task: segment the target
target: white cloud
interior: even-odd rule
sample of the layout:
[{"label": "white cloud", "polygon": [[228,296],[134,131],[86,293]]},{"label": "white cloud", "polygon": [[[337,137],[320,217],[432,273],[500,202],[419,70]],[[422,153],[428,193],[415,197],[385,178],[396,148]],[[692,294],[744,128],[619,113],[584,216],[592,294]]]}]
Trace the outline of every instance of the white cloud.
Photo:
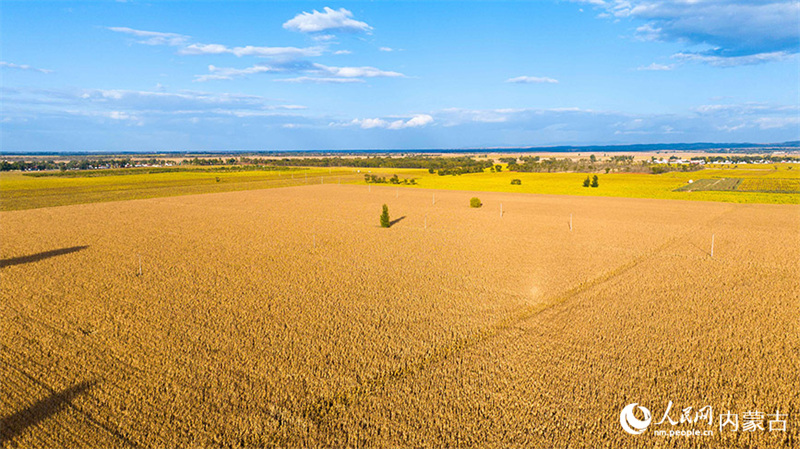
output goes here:
[{"label": "white cloud", "polygon": [[674,69],[674,65],[667,65],[655,63],[651,63],[650,65],[637,67],[637,70],[642,71],[670,71]]},{"label": "white cloud", "polygon": [[527,84],[540,83],[549,83],[556,84],[560,82],[555,79],[547,77],[523,76],[519,76],[506,80],[507,83]]},{"label": "white cloud", "polygon": [[746,65],[753,65],[767,62],[780,61],[794,57],[795,55],[782,51],[777,52],[763,53],[738,56],[721,56],[712,54],[694,53],[678,53],[672,56],[676,59],[682,61],[705,63],[717,67],[730,67]]},{"label": "white cloud", "polygon": [[389,47],[381,47],[380,46],[379,51],[384,52],[390,52],[394,51],[394,49]]},{"label": "white cloud", "polygon": [[282,79],[276,79],[275,81],[283,82],[296,83],[316,83],[320,84],[327,83],[341,84],[350,83],[364,83],[365,81],[359,78],[346,78],[324,77],[305,77],[286,78]]},{"label": "white cloud", "polygon": [[699,53],[680,53],[676,56],[695,55],[691,60],[721,67],[762,63],[784,59],[783,55],[800,53],[800,29],[797,25],[800,14],[800,0],[762,0],[752,1],[730,0],[622,0],[590,1],[583,0],[582,3],[591,3],[603,11],[602,16],[617,20],[628,19],[643,22],[635,31],[636,37],[643,40],[676,42],[711,47],[711,51]]},{"label": "white cloud", "polygon": [[52,70],[37,68],[24,64],[19,64],[11,63],[3,61],[0,61],[0,67],[7,68],[22,70],[30,71],[34,71],[47,74],[52,72]]},{"label": "white cloud", "polygon": [[646,24],[638,27],[635,34],[638,39],[646,41],[654,41],[663,39],[662,29],[656,27],[650,23]]},{"label": "white cloud", "polygon": [[761,130],[772,129],[783,128],[792,126],[798,128],[796,127],[800,127],[800,117],[796,116],[792,117],[763,117],[755,120]]},{"label": "white cloud", "polygon": [[425,126],[433,122],[434,120],[432,116],[424,114],[419,114],[421,115],[416,115],[404,123],[403,127],[418,127]]},{"label": "white cloud", "polygon": [[220,44],[187,43],[191,37],[179,34],[137,30],[125,27],[108,27],[109,30],[132,35],[142,38],[138,43],[149,45],[167,45],[180,47],[177,53],[183,55],[203,55],[232,54],[239,57],[246,56],[251,56],[277,58],[295,58],[321,56],[324,52],[324,48],[319,46],[302,48],[292,47],[243,46],[231,47]]},{"label": "white cloud", "polygon": [[236,47],[230,48],[226,46],[218,44],[191,44],[179,50],[179,54],[190,55],[221,54],[225,53],[232,54],[238,57],[245,56],[274,57],[294,57],[308,57],[321,55],[324,50],[320,47],[309,47],[305,48],[289,47],[264,47],[252,46]]},{"label": "white cloud", "polygon": [[212,80],[228,80],[253,74],[262,73],[304,73],[318,76],[293,78],[286,80],[292,82],[348,82],[346,81],[334,81],[330,79],[351,79],[358,80],[352,82],[360,82],[362,78],[389,77],[406,77],[400,72],[386,71],[372,67],[336,67],[300,61],[272,65],[262,64],[242,69],[232,68],[223,68],[209,65],[209,75],[197,75],[195,81],[201,82]]},{"label": "white cloud", "polygon": [[337,50],[339,51],[334,51],[333,55],[346,55],[351,54],[353,53],[349,50]]},{"label": "white cloud", "polygon": [[316,41],[323,42],[327,42],[332,41],[337,38],[336,37],[335,35],[331,34],[317,34],[312,36],[312,39]]},{"label": "white cloud", "polygon": [[276,72],[280,71],[266,65],[257,65],[242,69],[219,67],[210,64],[208,67],[210,74],[206,75],[196,75],[195,80],[197,82],[203,82],[213,80],[229,80],[253,74],[271,72]]},{"label": "white cloud", "polygon": [[109,118],[116,120],[138,120],[138,118],[126,112],[122,111],[110,111],[108,115]]},{"label": "white cloud", "polygon": [[138,30],[125,27],[108,27],[109,30],[116,32],[132,35],[143,39],[136,42],[148,45],[161,45],[180,46],[185,44],[188,40],[189,36],[182,35],[174,33],[169,33],[149,31]]},{"label": "white cloud", "polygon": [[423,127],[434,122],[433,116],[426,114],[418,114],[406,120],[399,119],[397,120],[390,120],[379,118],[353,119],[349,124],[361,127],[363,129],[369,129],[378,128],[394,130]]},{"label": "white cloud", "polygon": [[319,64],[312,65],[321,71],[337,77],[354,78],[366,77],[370,78],[375,77],[405,77],[405,75],[401,73],[392,71],[386,71],[372,67],[367,66],[361,67],[341,67],[327,66]]},{"label": "white cloud", "polygon": [[384,128],[388,127],[388,122],[382,119],[376,118],[370,118],[366,119],[353,119],[351,123],[354,125],[357,125],[364,129],[379,128]]},{"label": "white cloud", "polygon": [[368,32],[372,30],[371,26],[364,22],[353,20],[353,13],[343,8],[336,10],[325,7],[322,13],[314,9],[312,13],[303,12],[283,24],[283,28],[294,31],[306,33],[313,33],[322,32],[328,30],[333,30],[357,32]]}]

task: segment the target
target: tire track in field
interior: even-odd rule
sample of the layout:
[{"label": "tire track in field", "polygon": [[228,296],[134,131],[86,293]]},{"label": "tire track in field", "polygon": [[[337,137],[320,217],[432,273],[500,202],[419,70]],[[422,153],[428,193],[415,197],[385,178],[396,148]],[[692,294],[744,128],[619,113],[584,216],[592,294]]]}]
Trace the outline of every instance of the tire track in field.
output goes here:
[{"label": "tire track in field", "polygon": [[[388,372],[380,373],[348,391],[337,391],[331,396],[318,398],[307,406],[302,416],[312,421],[317,429],[323,429],[335,410],[342,407],[346,408],[359,402],[368,396],[378,393],[382,389],[386,389],[389,385],[421,372],[447,359],[503,333],[520,323],[536,316],[544,311],[564,303],[580,294],[593,289],[629,271],[694,232],[694,228],[674,236],[652,249],[611,270],[571,288],[544,301],[519,308],[508,317],[477,331],[471,335],[457,339],[450,344],[435,348],[419,359],[407,364],[403,367]],[[733,210],[733,206],[729,206],[717,215],[700,224],[701,227],[711,225]]]}]

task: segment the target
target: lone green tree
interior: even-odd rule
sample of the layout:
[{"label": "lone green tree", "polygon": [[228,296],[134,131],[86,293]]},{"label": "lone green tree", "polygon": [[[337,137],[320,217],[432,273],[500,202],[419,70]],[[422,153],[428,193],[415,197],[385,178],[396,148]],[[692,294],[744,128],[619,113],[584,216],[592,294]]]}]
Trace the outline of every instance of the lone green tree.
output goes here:
[{"label": "lone green tree", "polygon": [[380,223],[381,227],[388,228],[391,226],[389,214],[388,207],[385,203],[382,207],[382,212],[380,216]]},{"label": "lone green tree", "polygon": [[474,208],[478,208],[482,206],[482,203],[479,198],[475,197],[474,197],[470,199],[470,207]]},{"label": "lone green tree", "polygon": [[589,187],[591,182],[590,178],[588,175],[583,182],[583,187]]},{"label": "lone green tree", "polygon": [[597,175],[592,176],[591,187],[595,188],[599,186],[598,177]]}]

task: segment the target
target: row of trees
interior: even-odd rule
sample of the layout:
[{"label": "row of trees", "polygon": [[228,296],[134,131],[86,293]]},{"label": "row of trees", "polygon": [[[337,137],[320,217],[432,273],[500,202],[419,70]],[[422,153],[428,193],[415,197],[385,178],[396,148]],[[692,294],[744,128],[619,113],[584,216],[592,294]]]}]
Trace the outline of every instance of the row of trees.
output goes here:
[{"label": "row of trees", "polygon": [[633,155],[622,155],[612,156],[605,160],[600,160],[593,154],[587,159],[574,160],[569,158],[558,158],[552,157],[543,159],[538,156],[526,156],[519,158],[500,158],[501,161],[507,163],[508,171],[521,172],[568,172],[589,173],[600,172],[661,173],[672,171],[691,171],[703,169],[699,164],[656,164],[646,161],[635,162]]},{"label": "row of trees", "polygon": [[389,178],[376,176],[371,174],[365,174],[364,177],[366,183],[386,183],[398,185],[402,184],[405,185],[417,185],[416,179],[410,178],[412,179],[403,178],[405,179],[400,179],[396,174]]},{"label": "row of trees", "polygon": [[134,161],[130,158],[99,158],[97,159],[80,159],[65,161],[44,160],[30,161],[16,161],[12,162],[4,160],[0,162],[0,171],[11,171],[15,170],[28,171],[57,170],[65,171],[68,170],[83,170],[102,169],[123,168],[147,165],[148,166],[162,166],[167,165],[169,161],[154,158]]},{"label": "row of trees", "polygon": [[[294,167],[345,167],[368,168],[418,168],[427,169],[442,174],[458,174],[479,172],[493,165],[491,161],[479,161],[467,156],[451,157],[419,156],[387,157],[374,156],[372,157],[323,157],[313,158],[309,157],[297,158],[257,158],[241,157],[237,159],[232,158],[222,162],[229,164],[237,163],[243,165],[260,165]],[[183,163],[194,164],[194,160],[184,160]]]}]

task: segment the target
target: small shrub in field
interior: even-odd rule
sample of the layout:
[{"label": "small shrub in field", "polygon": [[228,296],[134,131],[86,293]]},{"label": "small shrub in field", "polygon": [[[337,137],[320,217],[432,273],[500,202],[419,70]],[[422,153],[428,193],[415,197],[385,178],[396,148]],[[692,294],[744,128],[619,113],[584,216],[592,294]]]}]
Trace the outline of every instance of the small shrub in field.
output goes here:
[{"label": "small shrub in field", "polygon": [[589,187],[591,182],[590,178],[588,175],[583,182],[583,187]]},{"label": "small shrub in field", "polygon": [[389,214],[388,207],[385,203],[382,208],[382,212],[380,216],[380,223],[381,227],[388,228],[391,226]]},{"label": "small shrub in field", "polygon": [[474,208],[478,208],[482,206],[482,203],[480,199],[476,197],[474,197],[470,199],[470,207]]},{"label": "small shrub in field", "polygon": [[521,185],[521,180],[519,179],[512,179],[511,181],[511,185]]},{"label": "small shrub in field", "polygon": [[595,188],[599,186],[598,180],[598,176],[596,175],[594,175],[591,182],[591,187]]}]

